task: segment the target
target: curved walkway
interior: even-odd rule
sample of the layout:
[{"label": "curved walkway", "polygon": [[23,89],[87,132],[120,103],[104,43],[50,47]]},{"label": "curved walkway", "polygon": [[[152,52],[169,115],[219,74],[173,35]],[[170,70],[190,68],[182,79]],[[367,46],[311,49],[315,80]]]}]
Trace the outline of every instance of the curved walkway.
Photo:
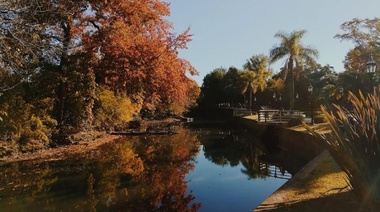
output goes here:
[{"label": "curved walkway", "polygon": [[[368,208],[361,208],[359,203],[347,183],[345,174],[336,163],[327,150],[325,150],[310,162],[286,183],[264,201],[253,211],[314,211],[318,212],[323,211],[345,212],[352,211],[368,211]],[[324,133],[328,130],[325,125],[315,126]],[[294,128],[288,130],[303,131],[301,128]]]},{"label": "curved walkway", "polygon": [[310,162],[290,180],[270,196],[260,205],[254,211],[319,211],[332,211],[336,212],[345,211],[360,211],[360,206],[358,202],[345,181],[345,174],[340,169],[327,151],[325,151]]}]

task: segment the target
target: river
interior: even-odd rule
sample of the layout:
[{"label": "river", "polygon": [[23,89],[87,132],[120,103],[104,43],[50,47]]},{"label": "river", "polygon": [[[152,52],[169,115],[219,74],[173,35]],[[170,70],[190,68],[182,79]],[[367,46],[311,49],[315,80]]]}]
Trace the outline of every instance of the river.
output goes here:
[{"label": "river", "polygon": [[36,160],[4,164],[0,166],[0,211],[251,211],[272,193],[282,185],[299,169],[305,164],[297,158],[279,150],[267,149],[258,135],[247,130],[238,130],[223,126],[207,126],[180,127],[171,135],[126,136],[104,145],[100,148],[81,155],[75,155],[63,161],[42,161]]}]

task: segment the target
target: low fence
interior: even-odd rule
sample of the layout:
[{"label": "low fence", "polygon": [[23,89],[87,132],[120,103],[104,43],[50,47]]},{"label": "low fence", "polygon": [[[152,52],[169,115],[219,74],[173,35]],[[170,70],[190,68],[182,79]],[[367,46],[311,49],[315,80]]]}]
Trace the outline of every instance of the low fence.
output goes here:
[{"label": "low fence", "polygon": [[320,110],[287,110],[271,109],[253,110],[242,108],[231,108],[227,109],[221,109],[227,111],[232,111],[231,115],[233,116],[231,117],[241,117],[253,115],[257,115],[257,121],[259,122],[278,123],[288,123],[289,120],[297,118],[301,119],[307,123],[312,124],[317,123],[315,122],[317,117],[322,117],[321,114],[322,114]]},{"label": "low fence", "polygon": [[282,123],[287,123],[290,119],[295,118],[306,118],[306,114],[304,112],[296,110],[259,110],[257,113],[259,122],[263,122]]}]

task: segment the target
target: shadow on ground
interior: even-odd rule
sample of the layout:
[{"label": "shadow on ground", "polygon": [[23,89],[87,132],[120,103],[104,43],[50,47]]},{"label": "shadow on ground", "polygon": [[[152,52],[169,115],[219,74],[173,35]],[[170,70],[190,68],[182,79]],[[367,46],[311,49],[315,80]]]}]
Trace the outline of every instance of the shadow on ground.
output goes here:
[{"label": "shadow on ground", "polygon": [[338,212],[361,211],[380,211],[377,209],[372,209],[361,207],[359,203],[355,198],[353,193],[348,191],[349,192],[344,192],[336,194],[309,200],[299,201],[284,202],[280,204],[263,204],[258,207],[255,211],[269,211],[273,212],[282,211],[303,211],[312,212],[329,211]]}]

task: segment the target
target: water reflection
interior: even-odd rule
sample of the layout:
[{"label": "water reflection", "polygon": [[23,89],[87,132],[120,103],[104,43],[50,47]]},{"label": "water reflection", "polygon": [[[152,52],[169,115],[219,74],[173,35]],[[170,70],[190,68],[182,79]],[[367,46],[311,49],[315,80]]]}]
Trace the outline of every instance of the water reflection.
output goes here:
[{"label": "water reflection", "polygon": [[[249,177],[248,179],[275,177],[289,179],[293,170],[298,171],[304,164],[304,159],[296,163],[291,158],[295,157],[293,153],[286,156],[284,151],[268,151],[257,135],[245,132],[234,133],[233,131],[220,130],[212,131],[208,130],[207,136],[200,136],[200,140],[203,147],[205,158],[216,164],[223,166],[229,166],[233,167],[237,166],[241,163],[244,168],[240,171]],[[288,164],[291,171],[290,173],[285,170],[284,164]]]},{"label": "water reflection", "polygon": [[[35,161],[12,163],[0,166],[0,210],[5,211],[195,211],[209,203],[200,195],[191,192],[187,178],[195,166],[202,167],[202,163],[197,158],[200,151],[215,166],[222,167],[239,167],[238,172],[242,173],[250,180],[272,176],[285,178],[289,175],[281,165],[273,166],[267,163],[275,164],[284,155],[280,154],[267,154],[264,147],[257,143],[254,136],[237,134],[228,129],[194,129],[178,128],[178,134],[170,135],[125,137],[104,145],[100,150],[94,150],[82,155],[75,155],[64,161]],[[240,189],[230,192],[238,195],[247,191]],[[210,169],[201,171],[200,176],[210,174]],[[239,187],[237,181],[233,181],[235,187]],[[248,198],[247,204],[253,205]],[[266,196],[261,196],[259,202]]]},{"label": "water reflection", "polygon": [[186,194],[187,185],[184,180],[185,176],[194,166],[194,158],[199,150],[199,142],[196,136],[180,128],[180,133],[170,136],[133,137],[120,139],[106,145],[101,150],[89,152],[85,155],[78,155],[65,161],[45,162],[36,161],[8,164],[0,167],[0,209],[6,211],[141,211],[193,211],[200,207],[199,203],[188,204],[195,198],[190,194]]}]

